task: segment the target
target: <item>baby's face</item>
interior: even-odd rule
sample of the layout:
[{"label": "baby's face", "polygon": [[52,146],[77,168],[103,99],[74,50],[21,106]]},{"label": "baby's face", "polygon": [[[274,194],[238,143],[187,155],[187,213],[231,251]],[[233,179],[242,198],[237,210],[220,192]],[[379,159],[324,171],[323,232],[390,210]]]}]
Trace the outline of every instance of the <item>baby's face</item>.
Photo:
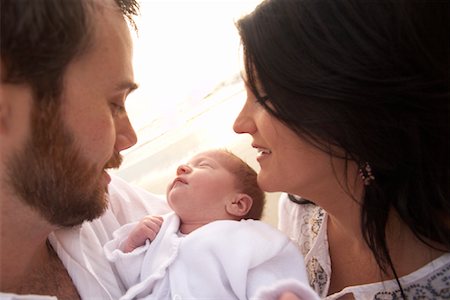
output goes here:
[{"label": "baby's face", "polygon": [[180,218],[184,222],[207,222],[219,219],[229,219],[225,209],[225,205],[226,201],[237,194],[235,186],[235,177],[229,170],[228,165],[236,162],[231,159],[229,153],[218,151],[208,151],[196,155],[187,163],[179,166],[176,171],[177,177],[168,185],[167,192],[167,198],[170,206]]}]

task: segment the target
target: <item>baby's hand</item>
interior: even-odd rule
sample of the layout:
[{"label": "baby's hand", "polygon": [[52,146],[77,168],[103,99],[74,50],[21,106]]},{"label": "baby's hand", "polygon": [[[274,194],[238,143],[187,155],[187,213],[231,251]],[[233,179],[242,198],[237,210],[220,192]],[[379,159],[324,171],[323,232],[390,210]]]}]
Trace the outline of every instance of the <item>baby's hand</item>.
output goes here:
[{"label": "baby's hand", "polygon": [[143,246],[148,238],[151,241],[153,241],[157,235],[161,227],[163,220],[163,218],[159,216],[146,216],[140,221],[130,233],[128,237],[123,244],[123,252],[127,253],[132,251],[138,247]]},{"label": "baby's hand", "polygon": [[286,292],[282,293],[280,297],[279,296],[278,300],[300,300],[302,299],[298,297],[293,293],[289,292]]}]

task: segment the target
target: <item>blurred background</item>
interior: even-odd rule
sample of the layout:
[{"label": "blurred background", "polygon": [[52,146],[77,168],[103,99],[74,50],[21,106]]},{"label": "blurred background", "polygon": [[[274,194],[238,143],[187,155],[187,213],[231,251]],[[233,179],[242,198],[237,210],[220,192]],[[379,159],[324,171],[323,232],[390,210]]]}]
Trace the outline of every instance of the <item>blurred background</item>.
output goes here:
[{"label": "blurred background", "polygon": [[[134,67],[136,80],[140,87],[128,97],[126,105],[129,116],[138,136],[138,144],[124,152],[124,161],[121,168],[113,172],[128,181],[157,194],[164,194],[168,183],[175,175],[176,167],[198,152],[214,148],[225,148],[238,155],[258,171],[259,166],[255,158],[257,153],[251,146],[251,138],[247,135],[238,135],[233,132],[232,125],[245,101],[244,86],[240,76],[241,67],[240,42],[235,23],[242,16],[250,12],[262,0],[205,0],[201,1],[141,0],[141,15],[136,20],[138,31],[134,36]],[[268,193],[263,221],[275,226],[277,222],[277,205],[278,193]]]}]

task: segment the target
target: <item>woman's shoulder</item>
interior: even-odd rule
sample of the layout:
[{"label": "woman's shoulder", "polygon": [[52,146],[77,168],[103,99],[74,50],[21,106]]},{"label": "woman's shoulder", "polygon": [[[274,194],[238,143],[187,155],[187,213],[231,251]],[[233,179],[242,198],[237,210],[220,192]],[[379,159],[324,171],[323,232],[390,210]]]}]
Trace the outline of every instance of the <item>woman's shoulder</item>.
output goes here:
[{"label": "woman's shoulder", "polygon": [[296,243],[298,248],[304,257],[306,267],[310,284],[316,292],[323,296],[325,295],[328,288],[331,271],[331,265],[328,251],[327,230],[327,213],[320,207],[311,202],[301,201],[297,198],[290,197],[286,194],[282,194],[280,198],[279,207],[279,228],[284,232]]},{"label": "woman's shoulder", "polygon": [[313,243],[315,243],[323,227],[326,215],[325,211],[321,208],[313,203],[305,200],[299,197],[286,194],[283,193],[280,197],[279,204],[279,227],[281,231],[288,235],[291,240],[298,244],[303,255],[305,255],[310,249]]}]

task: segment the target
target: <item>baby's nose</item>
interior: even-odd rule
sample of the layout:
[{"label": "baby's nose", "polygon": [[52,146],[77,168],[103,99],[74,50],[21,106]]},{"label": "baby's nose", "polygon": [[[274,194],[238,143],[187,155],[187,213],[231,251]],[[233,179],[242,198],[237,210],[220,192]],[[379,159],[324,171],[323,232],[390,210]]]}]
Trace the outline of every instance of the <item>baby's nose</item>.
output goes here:
[{"label": "baby's nose", "polygon": [[180,165],[177,169],[177,175],[188,173],[192,170],[191,169],[188,165],[182,164],[184,165]]}]

